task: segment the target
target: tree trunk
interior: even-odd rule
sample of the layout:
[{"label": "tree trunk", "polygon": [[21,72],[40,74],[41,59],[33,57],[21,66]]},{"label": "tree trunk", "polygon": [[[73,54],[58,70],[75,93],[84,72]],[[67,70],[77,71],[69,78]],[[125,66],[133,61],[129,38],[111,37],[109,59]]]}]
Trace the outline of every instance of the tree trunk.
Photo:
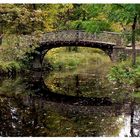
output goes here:
[{"label": "tree trunk", "polygon": [[0,33],[0,45],[2,45],[3,34]]},{"label": "tree trunk", "polygon": [[[31,4],[31,11],[32,15],[31,13],[32,17],[33,18],[34,18],[35,15],[33,14],[35,14],[36,6],[35,4]],[[35,30],[35,21],[33,20],[32,23],[32,34]]]},{"label": "tree trunk", "polygon": [[135,15],[132,27],[132,65],[135,65],[136,63],[136,54],[135,41],[135,32],[137,20],[137,15]]},{"label": "tree trunk", "polygon": [[135,137],[134,128],[134,102],[132,102],[130,106],[131,112],[130,126],[130,131],[131,137]]},{"label": "tree trunk", "polygon": [[0,33],[0,45],[2,45],[2,35]]}]

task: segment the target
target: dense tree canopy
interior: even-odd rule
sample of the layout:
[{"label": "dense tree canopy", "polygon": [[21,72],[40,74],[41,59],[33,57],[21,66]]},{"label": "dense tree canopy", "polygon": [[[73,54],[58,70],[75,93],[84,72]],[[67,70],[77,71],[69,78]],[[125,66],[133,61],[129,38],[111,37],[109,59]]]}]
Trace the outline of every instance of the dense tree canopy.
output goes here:
[{"label": "dense tree canopy", "polygon": [[137,63],[136,62],[135,43],[138,38],[139,38],[139,34],[140,30],[139,31],[140,11],[140,4],[74,4],[69,4],[0,4],[0,44],[2,43],[2,39],[5,34],[15,34],[19,35],[23,34],[24,35],[31,34],[35,32],[44,32],[62,30],[76,29],[77,30],[85,30],[89,32],[112,31],[122,32],[130,34],[129,38],[131,42],[133,50],[133,64]]},{"label": "dense tree canopy", "polygon": [[[138,4],[113,4],[115,5],[110,5],[106,7],[107,11],[106,9],[108,15],[108,19],[110,19],[112,21],[120,23],[120,24],[122,27],[124,32],[131,32],[131,42],[133,50],[132,59],[133,57],[132,61],[132,64],[135,65],[136,61],[136,54],[135,47],[136,37],[137,39],[139,34],[139,30],[138,26],[137,26],[140,20],[140,5]],[[110,12],[109,10],[110,8]],[[137,32],[137,36],[136,34]]]},{"label": "dense tree canopy", "polygon": [[3,33],[11,33],[24,34],[28,34],[35,31],[48,31],[64,29],[82,29],[93,32],[103,30],[112,30],[111,25],[105,14],[103,9],[104,5],[88,4],[84,5],[80,4],[19,4],[1,4],[0,7],[0,25],[1,23],[0,32]]}]

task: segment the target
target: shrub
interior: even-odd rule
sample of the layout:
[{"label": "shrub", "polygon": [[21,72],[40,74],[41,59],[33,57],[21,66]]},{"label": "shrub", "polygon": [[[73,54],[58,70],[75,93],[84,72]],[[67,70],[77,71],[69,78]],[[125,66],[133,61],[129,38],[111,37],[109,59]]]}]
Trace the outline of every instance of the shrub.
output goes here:
[{"label": "shrub", "polygon": [[22,67],[22,64],[21,63],[16,61],[6,62],[0,61],[0,72],[1,74],[8,73],[13,73],[14,72],[15,73],[20,71]]},{"label": "shrub", "polygon": [[136,66],[132,66],[131,63],[132,62],[128,60],[126,61],[120,62],[120,63],[112,67],[108,75],[108,79],[113,82],[120,84],[130,85],[134,85],[135,87],[139,87],[140,85],[140,69],[139,62],[140,64],[139,60]]}]

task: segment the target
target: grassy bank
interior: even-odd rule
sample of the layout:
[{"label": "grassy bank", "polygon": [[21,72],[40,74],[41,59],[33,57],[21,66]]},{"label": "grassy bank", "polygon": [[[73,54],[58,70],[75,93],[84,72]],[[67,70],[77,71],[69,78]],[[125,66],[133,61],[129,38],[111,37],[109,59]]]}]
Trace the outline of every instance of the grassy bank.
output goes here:
[{"label": "grassy bank", "polygon": [[108,73],[108,77],[111,82],[120,86],[122,86],[128,89],[128,88],[132,90],[132,91],[137,90],[135,91],[140,90],[140,57],[137,57],[137,64],[134,66],[132,66],[131,60],[122,61],[122,62],[114,64],[110,70],[109,75]]},{"label": "grassy bank", "polygon": [[100,64],[102,64],[106,62],[110,62],[110,60],[108,56],[102,51],[98,49],[90,48],[88,48],[78,47],[78,51],[77,52],[73,51],[67,51],[66,48],[62,47],[63,48],[56,48],[51,50],[46,54],[44,59],[48,61],[52,66],[54,70],[69,70],[80,69],[80,68],[84,69],[90,66],[90,67],[94,66],[94,67]]},{"label": "grassy bank", "polygon": [[20,62],[14,61],[8,61],[10,62],[6,61],[8,62],[0,61],[0,74],[3,75],[12,75],[18,73],[22,71],[23,66]]}]

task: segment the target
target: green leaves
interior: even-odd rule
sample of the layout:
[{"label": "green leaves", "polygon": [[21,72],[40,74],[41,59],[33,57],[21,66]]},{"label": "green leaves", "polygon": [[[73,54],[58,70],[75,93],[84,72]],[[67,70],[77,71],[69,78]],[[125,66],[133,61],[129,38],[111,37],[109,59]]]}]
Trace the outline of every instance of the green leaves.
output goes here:
[{"label": "green leaves", "polygon": [[1,11],[0,18],[0,22],[3,23],[1,28],[2,32],[6,33],[8,31],[9,33],[24,34],[29,34],[37,30],[42,30],[44,27],[44,18],[45,12],[43,10],[37,9],[33,9],[33,7],[29,6],[27,5],[29,4],[24,5],[24,4],[19,5],[11,4],[3,4],[5,5],[0,5],[0,13]]},{"label": "green leaves", "polygon": [[89,32],[94,32],[92,33],[96,32],[105,31],[105,30],[108,31],[106,30],[110,31],[111,30],[110,25],[109,23],[104,20],[98,21],[100,20],[95,21],[97,20],[93,21],[89,21],[83,22],[83,29],[87,30]]},{"label": "green leaves", "polygon": [[[133,68],[130,62],[131,61],[124,61],[120,63],[119,64],[112,67],[108,76],[108,78],[109,80],[118,84],[126,85],[130,86],[130,85],[132,86],[133,84],[136,88],[139,84],[140,87],[140,69],[139,64],[134,67]],[[140,61],[139,61],[138,62],[140,63]],[[138,59],[139,60],[139,57]]]},{"label": "green leaves", "polygon": [[138,4],[111,4],[113,5],[105,6],[106,12],[108,16],[108,19],[112,21],[117,22],[123,23],[123,25],[133,24],[132,23],[134,18],[136,14],[139,15],[140,15],[140,5]]}]

